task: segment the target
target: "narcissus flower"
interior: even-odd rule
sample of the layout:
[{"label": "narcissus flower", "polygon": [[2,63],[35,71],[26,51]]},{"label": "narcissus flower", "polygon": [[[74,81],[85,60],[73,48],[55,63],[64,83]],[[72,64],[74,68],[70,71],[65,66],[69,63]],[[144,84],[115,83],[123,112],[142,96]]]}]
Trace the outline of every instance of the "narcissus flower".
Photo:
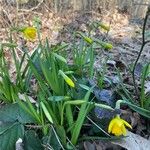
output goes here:
[{"label": "narcissus flower", "polygon": [[36,37],[36,33],[37,31],[35,27],[27,27],[22,30],[22,31],[25,38],[29,40],[34,40]]},{"label": "narcissus flower", "polygon": [[119,136],[124,135],[125,137],[126,133],[126,127],[124,126],[126,126],[132,129],[132,127],[129,123],[124,120],[120,118],[121,117],[117,115],[117,116],[110,121],[108,129],[108,133],[111,133],[115,135],[115,136]]},{"label": "narcissus flower", "polygon": [[65,82],[70,86],[74,88],[75,86],[74,82],[66,75],[63,71],[59,70],[60,75],[64,78]]}]

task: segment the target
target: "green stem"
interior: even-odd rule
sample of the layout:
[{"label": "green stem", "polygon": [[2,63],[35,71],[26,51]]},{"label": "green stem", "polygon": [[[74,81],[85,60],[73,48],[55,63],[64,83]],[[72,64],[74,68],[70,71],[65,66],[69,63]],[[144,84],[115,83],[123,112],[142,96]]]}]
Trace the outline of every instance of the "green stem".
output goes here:
[{"label": "green stem", "polygon": [[63,119],[64,121],[63,117],[64,111],[65,106],[69,104],[72,105],[82,105],[83,103],[87,103],[91,105],[93,105],[97,107],[98,107],[112,111],[114,111],[114,109],[113,108],[109,106],[104,104],[100,104],[92,102],[88,102],[84,100],[76,100],[72,101],[68,101],[64,103],[61,114],[61,127],[63,124]]},{"label": "green stem", "polygon": [[123,100],[117,100],[115,108],[117,109],[121,109],[120,108],[121,103],[125,103],[124,102]]},{"label": "green stem", "polygon": [[112,111],[114,111],[114,109],[113,108],[109,106],[104,104],[100,104],[92,102],[88,102],[88,104],[89,104],[102,108]]},{"label": "green stem", "polygon": [[92,45],[90,47],[90,79],[92,79],[94,72],[94,53]]},{"label": "green stem", "polygon": [[143,74],[142,72],[141,86],[141,91],[140,95],[141,107],[144,108],[144,102],[146,98],[145,91],[145,86],[146,76],[149,68],[150,62],[149,62],[144,69]]},{"label": "green stem", "polygon": [[145,17],[142,31],[142,45],[139,53],[136,59],[133,67],[132,74],[133,82],[136,94],[137,96],[138,94],[138,89],[136,84],[135,73],[135,69],[139,60],[139,59],[146,44],[150,42],[150,41],[145,41],[145,36],[146,24],[149,16],[150,10],[150,9],[149,7]]}]

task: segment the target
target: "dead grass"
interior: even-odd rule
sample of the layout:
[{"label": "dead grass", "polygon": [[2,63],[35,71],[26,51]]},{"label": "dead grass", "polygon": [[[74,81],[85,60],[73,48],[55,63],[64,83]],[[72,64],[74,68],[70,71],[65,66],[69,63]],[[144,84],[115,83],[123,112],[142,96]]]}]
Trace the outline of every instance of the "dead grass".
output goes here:
[{"label": "dead grass", "polygon": [[[51,1],[42,2],[38,3],[33,3],[32,6],[28,4],[26,5],[20,5],[18,11],[16,5],[11,4],[1,0],[0,5],[0,26],[1,30],[0,35],[0,41],[4,42],[8,40],[9,29],[13,26],[32,26],[33,24],[34,17],[38,16],[42,22],[42,26],[41,30],[43,42],[46,37],[50,40],[53,45],[61,41],[65,41],[69,42],[71,37],[70,30],[74,30],[74,29],[82,31],[87,31],[87,24],[92,21],[97,20],[101,21],[111,26],[111,29],[109,33],[108,38],[114,43],[120,44],[124,47],[121,50],[120,46],[114,49],[114,52],[120,55],[120,53],[126,58],[132,59],[137,53],[139,45],[131,45],[135,42],[131,38],[137,39],[137,43],[140,37],[137,38],[136,32],[141,30],[138,25],[131,25],[129,21],[130,15],[126,13],[120,13],[116,10],[106,11],[108,10],[102,10],[102,12],[94,11],[75,11],[71,8],[66,10],[66,13],[58,13],[56,14],[50,3]],[[16,38],[21,48],[22,40],[22,35],[15,35],[15,40]],[[36,44],[36,40],[34,43],[26,42],[32,52]]]}]

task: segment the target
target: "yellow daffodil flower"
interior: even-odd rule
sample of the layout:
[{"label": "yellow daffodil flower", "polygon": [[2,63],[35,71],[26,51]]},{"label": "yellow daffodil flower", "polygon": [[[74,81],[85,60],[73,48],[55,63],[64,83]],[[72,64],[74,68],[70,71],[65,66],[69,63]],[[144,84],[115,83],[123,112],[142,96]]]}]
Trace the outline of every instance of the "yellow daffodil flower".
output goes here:
[{"label": "yellow daffodil flower", "polygon": [[23,29],[23,31],[22,31],[25,38],[29,40],[34,40],[36,37],[36,33],[37,31],[35,27],[25,27],[27,28]]},{"label": "yellow daffodil flower", "polygon": [[124,120],[120,118],[121,117],[117,115],[117,116],[110,121],[108,129],[108,133],[111,133],[115,135],[115,136],[119,136],[124,135],[125,137],[126,133],[126,127],[124,126],[126,126],[132,129],[132,127],[129,123]]},{"label": "yellow daffodil flower", "polygon": [[60,75],[64,78],[65,82],[70,86],[74,88],[75,86],[74,82],[66,75],[63,71],[59,70]]}]

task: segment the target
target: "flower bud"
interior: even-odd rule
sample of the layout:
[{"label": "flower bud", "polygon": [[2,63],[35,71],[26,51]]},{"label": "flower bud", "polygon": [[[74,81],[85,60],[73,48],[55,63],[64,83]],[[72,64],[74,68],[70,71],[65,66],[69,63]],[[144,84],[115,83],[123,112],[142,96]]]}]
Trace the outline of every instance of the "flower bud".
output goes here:
[{"label": "flower bud", "polygon": [[74,82],[66,75],[63,71],[59,70],[60,75],[64,78],[65,82],[70,86],[74,88],[75,86]]},{"label": "flower bud", "polygon": [[100,23],[99,26],[103,29],[107,31],[111,30],[110,29],[110,27],[102,23]]}]

